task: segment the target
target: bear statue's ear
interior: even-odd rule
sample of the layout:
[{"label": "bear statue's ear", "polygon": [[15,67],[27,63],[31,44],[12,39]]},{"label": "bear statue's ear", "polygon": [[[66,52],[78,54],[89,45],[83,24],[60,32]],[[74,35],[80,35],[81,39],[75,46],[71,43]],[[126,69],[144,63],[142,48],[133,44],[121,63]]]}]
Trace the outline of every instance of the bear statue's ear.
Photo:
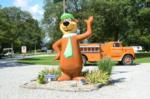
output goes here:
[{"label": "bear statue's ear", "polygon": [[77,19],[73,19],[74,22],[78,23],[80,21]]},{"label": "bear statue's ear", "polygon": [[60,20],[59,25],[63,23],[63,21],[61,21]]}]

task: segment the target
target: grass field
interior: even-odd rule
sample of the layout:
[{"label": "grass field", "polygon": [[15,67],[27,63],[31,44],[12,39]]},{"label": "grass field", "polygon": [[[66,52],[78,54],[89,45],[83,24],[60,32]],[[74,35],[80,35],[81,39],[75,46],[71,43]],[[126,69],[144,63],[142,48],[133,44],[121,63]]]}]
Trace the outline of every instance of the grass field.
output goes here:
[{"label": "grass field", "polygon": [[[59,61],[54,60],[54,56],[45,56],[41,57],[37,57],[24,59],[18,60],[19,63],[30,64],[35,64],[48,65],[58,65]],[[138,58],[133,62],[136,63],[146,63],[150,62],[150,57],[146,57],[144,58]]]},{"label": "grass field", "polygon": [[44,57],[40,57],[28,58],[22,59],[17,61],[17,62],[27,64],[35,64],[48,65],[58,65],[58,61],[54,60],[54,56],[42,56]]},{"label": "grass field", "polygon": [[150,63],[150,57],[147,57],[143,58],[139,58],[135,59],[135,61],[133,62],[138,63]]}]

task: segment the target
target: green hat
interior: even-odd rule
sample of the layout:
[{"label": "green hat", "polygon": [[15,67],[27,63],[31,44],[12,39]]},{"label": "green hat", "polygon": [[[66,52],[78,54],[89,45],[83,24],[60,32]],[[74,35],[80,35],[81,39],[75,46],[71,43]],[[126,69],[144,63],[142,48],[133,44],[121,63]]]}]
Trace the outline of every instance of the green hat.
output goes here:
[{"label": "green hat", "polygon": [[67,19],[74,19],[74,16],[72,14],[68,13],[64,13],[62,14],[60,19],[62,20]]}]

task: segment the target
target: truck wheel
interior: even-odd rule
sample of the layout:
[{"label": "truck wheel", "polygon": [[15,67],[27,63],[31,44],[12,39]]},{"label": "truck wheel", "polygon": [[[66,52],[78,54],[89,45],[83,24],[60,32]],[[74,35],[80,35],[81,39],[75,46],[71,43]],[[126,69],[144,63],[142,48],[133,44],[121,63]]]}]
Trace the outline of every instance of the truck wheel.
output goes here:
[{"label": "truck wheel", "polygon": [[130,55],[125,55],[122,60],[122,64],[125,65],[131,65],[133,62],[133,57]]},{"label": "truck wheel", "polygon": [[82,60],[84,65],[86,65],[87,60],[86,56],[82,55]]}]

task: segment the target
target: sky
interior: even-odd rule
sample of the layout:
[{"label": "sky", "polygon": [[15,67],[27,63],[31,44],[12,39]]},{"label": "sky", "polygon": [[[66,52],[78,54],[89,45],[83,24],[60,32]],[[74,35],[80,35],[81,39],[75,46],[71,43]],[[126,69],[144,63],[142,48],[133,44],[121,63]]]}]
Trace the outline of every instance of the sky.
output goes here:
[{"label": "sky", "polygon": [[21,8],[21,10],[27,11],[31,13],[33,17],[34,18],[38,20],[41,20],[43,17],[44,12],[43,7],[43,0],[0,0],[0,5],[3,7],[8,7],[15,6]]}]

